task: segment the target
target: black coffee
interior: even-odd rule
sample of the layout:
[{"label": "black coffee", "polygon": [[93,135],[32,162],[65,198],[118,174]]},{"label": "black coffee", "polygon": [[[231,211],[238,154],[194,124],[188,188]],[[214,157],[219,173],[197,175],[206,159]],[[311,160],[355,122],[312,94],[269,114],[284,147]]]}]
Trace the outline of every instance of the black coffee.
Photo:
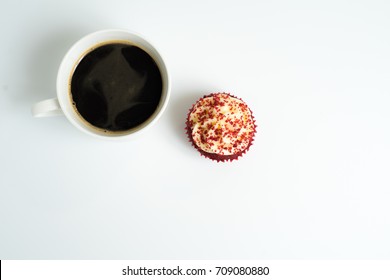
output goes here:
[{"label": "black coffee", "polygon": [[113,42],[98,47],[85,55],[76,67],[71,79],[71,95],[75,106],[80,115],[89,123],[106,131],[124,131],[137,126],[145,121],[153,114],[157,107],[161,98],[163,85],[160,71],[157,65],[150,55],[140,48],[136,46],[120,42]]}]

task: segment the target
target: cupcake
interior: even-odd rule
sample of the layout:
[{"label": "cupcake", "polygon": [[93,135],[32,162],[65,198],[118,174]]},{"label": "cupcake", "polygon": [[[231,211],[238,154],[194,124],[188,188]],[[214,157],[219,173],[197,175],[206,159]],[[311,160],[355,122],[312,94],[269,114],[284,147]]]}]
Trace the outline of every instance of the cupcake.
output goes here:
[{"label": "cupcake", "polygon": [[249,148],[252,144],[256,130],[255,120],[249,107],[240,99],[228,93],[212,93],[198,100],[189,111],[186,122],[186,129],[188,137],[193,146],[204,156],[213,160],[220,161],[232,161],[243,155]]}]

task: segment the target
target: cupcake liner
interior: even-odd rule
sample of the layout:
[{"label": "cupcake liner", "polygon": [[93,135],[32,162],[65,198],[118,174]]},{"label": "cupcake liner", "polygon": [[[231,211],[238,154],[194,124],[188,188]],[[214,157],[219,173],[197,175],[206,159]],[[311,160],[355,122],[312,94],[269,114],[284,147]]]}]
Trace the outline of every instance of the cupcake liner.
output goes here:
[{"label": "cupcake liner", "polygon": [[186,124],[185,130],[189,141],[192,145],[201,155],[214,161],[221,162],[231,161],[236,160],[245,154],[253,144],[255,133],[256,135],[257,129],[256,121],[254,118],[252,110],[247,106],[250,112],[254,127],[254,129],[250,136],[249,142],[247,146],[244,150],[237,152],[231,155],[223,155],[212,153],[206,152],[197,145],[193,139],[192,134],[192,130],[190,122],[190,115],[194,109],[194,108],[198,102],[205,98],[214,96],[218,94],[224,94],[237,99],[245,103],[242,99],[235,96],[229,93],[223,92],[216,93],[212,93],[204,96],[196,101],[192,106],[189,111],[187,115]]}]

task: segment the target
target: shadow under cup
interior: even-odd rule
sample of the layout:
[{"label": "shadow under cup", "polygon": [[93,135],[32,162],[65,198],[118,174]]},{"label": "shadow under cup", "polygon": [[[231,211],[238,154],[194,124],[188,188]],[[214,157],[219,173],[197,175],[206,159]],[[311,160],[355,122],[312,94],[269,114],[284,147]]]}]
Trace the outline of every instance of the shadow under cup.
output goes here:
[{"label": "shadow under cup", "polygon": [[128,138],[132,135],[137,134],[157,121],[165,109],[169,98],[169,91],[170,87],[168,74],[165,64],[158,51],[147,41],[138,35],[122,30],[104,30],[89,35],[83,38],[74,45],[65,56],[61,64],[57,79],[57,90],[58,100],[65,115],[75,126],[87,133],[106,138]]}]

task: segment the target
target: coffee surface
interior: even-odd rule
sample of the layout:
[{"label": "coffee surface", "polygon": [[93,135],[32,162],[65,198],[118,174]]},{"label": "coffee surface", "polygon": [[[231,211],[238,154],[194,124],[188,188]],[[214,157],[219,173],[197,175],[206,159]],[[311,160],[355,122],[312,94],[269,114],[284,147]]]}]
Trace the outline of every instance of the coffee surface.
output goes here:
[{"label": "coffee surface", "polygon": [[109,131],[124,131],[137,126],[145,121],[153,114],[157,107],[161,98],[163,84],[160,71],[157,65],[150,55],[140,48],[136,46],[123,43],[110,43],[98,47],[85,55],[76,67],[71,79],[71,94],[74,105],[81,116],[89,123],[96,127]]}]

